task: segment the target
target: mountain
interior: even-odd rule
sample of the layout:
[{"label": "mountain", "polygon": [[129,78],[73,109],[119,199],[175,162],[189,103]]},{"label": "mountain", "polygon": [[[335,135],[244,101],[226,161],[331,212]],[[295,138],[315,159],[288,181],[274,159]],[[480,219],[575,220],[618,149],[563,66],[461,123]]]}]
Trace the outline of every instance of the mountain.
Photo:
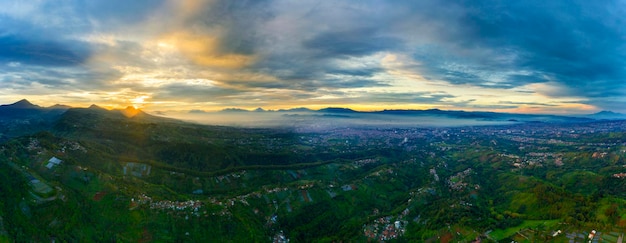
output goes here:
[{"label": "mountain", "polygon": [[19,101],[12,104],[0,105],[0,141],[3,141],[9,138],[19,136],[49,129],[54,123],[67,109],[67,108],[60,106],[55,106],[46,108],[33,104],[25,99]]},{"label": "mountain", "polygon": [[188,111],[188,113],[193,114],[204,114],[209,113],[203,110],[195,109],[192,110]]},{"label": "mountain", "polygon": [[239,108],[226,108],[224,109],[218,112],[249,112],[251,111]]},{"label": "mountain", "polygon": [[128,106],[126,109],[120,110],[118,111],[123,115],[129,118],[135,117],[136,116],[141,114],[139,113],[143,113],[146,114],[143,111],[139,110],[132,106]]},{"label": "mountain", "polygon": [[613,120],[626,119],[626,114],[619,113],[610,111],[601,111],[596,113],[587,115],[585,116],[587,117],[595,119],[606,120]]},{"label": "mountain", "polygon": [[72,134],[80,136],[84,133],[91,133],[95,131],[115,131],[112,133],[117,133],[121,130],[133,130],[133,126],[144,124],[166,123],[171,124],[181,124],[185,122],[174,119],[151,115],[144,112],[131,106],[124,109],[108,110],[93,104],[88,108],[72,108],[68,110],[53,124],[52,131],[57,134],[63,134],[65,135]]},{"label": "mountain", "polygon": [[[253,110],[249,110],[238,108],[226,108],[217,113],[244,113],[254,115],[251,113],[287,113],[291,112],[298,113],[311,113],[310,115],[317,117],[317,115],[327,118],[358,118],[365,119],[376,118],[380,119],[380,116],[376,117],[370,115],[380,115],[389,116],[393,120],[393,116],[410,117],[436,117],[454,119],[472,120],[493,121],[531,122],[587,122],[592,121],[597,117],[586,117],[566,116],[543,114],[527,114],[505,113],[478,111],[446,110],[437,109],[417,110],[406,109],[394,110],[370,111],[356,111],[348,108],[336,107],[329,107],[316,110],[301,108],[284,109],[276,110],[265,110],[261,108],[257,108]],[[199,110],[193,110],[188,113],[197,114],[213,113]],[[283,117],[293,117],[290,114]]]},{"label": "mountain", "polygon": [[0,105],[0,118],[15,117],[27,117],[36,116],[47,113],[59,114],[72,107],[58,104],[50,107],[43,107],[33,104],[25,99],[19,101],[12,104]]},{"label": "mountain", "polygon": [[[432,109],[424,110],[394,110],[372,111],[356,111],[348,108],[334,107],[329,107],[318,110],[311,110],[307,108],[297,108],[285,110],[266,110],[259,108],[252,110],[246,110],[238,108],[227,108],[217,112],[225,115],[229,113],[251,115],[250,120],[254,122],[254,114],[286,113],[290,112],[301,113],[305,116],[295,116],[285,115],[277,117],[270,123],[275,124],[292,124],[295,118],[299,123],[308,119],[326,119],[325,121],[336,125],[334,118],[351,118],[351,121],[341,121],[349,123],[377,124],[383,125],[396,124],[401,121],[410,124],[419,125],[423,121],[430,121],[434,118],[441,118],[451,120],[458,119],[457,123],[463,123],[467,121],[506,122],[542,122],[555,123],[588,122],[597,119],[618,119],[623,114],[607,112],[601,112],[591,116],[573,117],[537,114],[520,114],[474,111],[463,111]],[[87,108],[71,108],[67,106],[59,105],[48,107],[42,107],[34,104],[24,99],[12,104],[0,106],[0,139],[48,129],[52,126],[62,128],[68,126],[63,126],[65,118],[70,117],[81,126],[88,126],[91,121],[105,119],[109,121],[124,122],[129,120],[148,123],[153,122],[181,122],[177,120],[151,115],[131,106],[124,109],[108,110],[94,104]],[[189,111],[194,114],[211,113],[198,110]],[[270,115],[262,117],[264,119],[273,119]]]},{"label": "mountain", "polygon": [[281,109],[277,111],[279,112],[312,112],[313,110],[307,108],[301,107],[297,108],[285,109]]},{"label": "mountain", "polygon": [[95,104],[93,104],[88,107],[88,108],[94,110],[98,110],[104,111],[108,110]]},{"label": "mountain", "polygon": [[32,103],[25,99],[23,99],[19,101],[12,104],[5,105],[1,105],[0,108],[1,109],[41,109],[42,107],[32,104]]},{"label": "mountain", "polygon": [[357,111],[355,111],[351,109],[347,108],[329,107],[328,108],[324,108],[317,111],[319,112],[330,113],[360,113]]},{"label": "mountain", "polygon": [[61,109],[66,110],[72,108],[71,106],[64,105],[60,104],[56,104],[47,108],[50,109]]}]

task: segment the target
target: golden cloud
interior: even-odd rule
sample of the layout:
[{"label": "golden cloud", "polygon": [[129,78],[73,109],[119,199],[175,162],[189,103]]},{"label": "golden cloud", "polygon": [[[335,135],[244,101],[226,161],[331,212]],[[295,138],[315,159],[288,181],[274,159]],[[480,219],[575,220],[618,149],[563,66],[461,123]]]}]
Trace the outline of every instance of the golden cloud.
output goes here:
[{"label": "golden cloud", "polygon": [[223,53],[219,49],[220,43],[218,38],[212,36],[201,34],[197,34],[184,31],[167,35],[162,38],[161,42],[171,45],[178,49],[183,55],[196,64],[207,67],[227,68],[234,69],[244,67],[252,63],[256,60],[256,56],[252,55],[246,55],[230,53]]}]

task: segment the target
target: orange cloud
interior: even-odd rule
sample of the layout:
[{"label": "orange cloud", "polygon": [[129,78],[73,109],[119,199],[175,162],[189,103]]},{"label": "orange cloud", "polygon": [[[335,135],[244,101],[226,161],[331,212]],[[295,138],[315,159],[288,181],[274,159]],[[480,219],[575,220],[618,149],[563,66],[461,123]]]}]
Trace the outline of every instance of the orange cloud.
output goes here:
[{"label": "orange cloud", "polygon": [[162,42],[170,44],[176,48],[187,58],[194,62],[195,64],[208,67],[229,68],[234,69],[244,67],[254,62],[257,57],[254,56],[230,53],[222,53],[219,49],[220,42],[219,42],[218,38],[212,36],[187,32],[175,32],[177,33],[170,34],[162,38]]},{"label": "orange cloud", "polygon": [[518,113],[541,114],[585,114],[593,112],[598,110],[598,108],[592,105],[585,104],[579,103],[562,103],[552,107],[538,107],[525,105],[521,105],[520,107],[512,109],[496,109],[493,111],[506,112]]}]

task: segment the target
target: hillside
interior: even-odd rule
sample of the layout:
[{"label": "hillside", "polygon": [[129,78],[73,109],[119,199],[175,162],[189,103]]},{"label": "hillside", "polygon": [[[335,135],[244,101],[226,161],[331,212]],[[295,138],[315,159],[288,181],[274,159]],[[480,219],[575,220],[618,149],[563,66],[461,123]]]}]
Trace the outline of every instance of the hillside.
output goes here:
[{"label": "hillside", "polygon": [[133,108],[108,110],[93,106],[87,108],[70,108],[46,129],[2,142],[0,149],[0,176],[11,179],[0,180],[0,240],[83,242],[122,241],[160,242],[178,241],[201,242],[212,241],[261,242],[287,240],[297,242],[320,241],[384,241],[391,240],[422,242],[448,239],[453,242],[486,241],[519,241],[580,242],[593,229],[598,230],[598,241],[615,242],[626,230],[626,180],[626,121],[604,121],[561,123],[518,123],[494,126],[419,127],[383,128],[356,126],[301,131],[288,128],[242,128],[200,125],[149,115]]},{"label": "hillside", "polygon": [[0,142],[4,141],[10,138],[49,129],[60,117],[68,108],[61,106],[55,106],[46,108],[35,105],[24,99],[12,104],[4,105],[0,105]]}]

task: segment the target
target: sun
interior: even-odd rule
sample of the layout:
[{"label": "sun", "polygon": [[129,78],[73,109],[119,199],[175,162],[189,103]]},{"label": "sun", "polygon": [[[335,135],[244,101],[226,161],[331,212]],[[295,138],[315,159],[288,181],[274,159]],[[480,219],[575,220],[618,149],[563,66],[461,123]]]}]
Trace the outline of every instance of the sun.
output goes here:
[{"label": "sun", "polygon": [[138,109],[142,108],[145,103],[145,99],[150,97],[146,96],[140,96],[133,99],[131,99],[132,106],[136,109]]}]

